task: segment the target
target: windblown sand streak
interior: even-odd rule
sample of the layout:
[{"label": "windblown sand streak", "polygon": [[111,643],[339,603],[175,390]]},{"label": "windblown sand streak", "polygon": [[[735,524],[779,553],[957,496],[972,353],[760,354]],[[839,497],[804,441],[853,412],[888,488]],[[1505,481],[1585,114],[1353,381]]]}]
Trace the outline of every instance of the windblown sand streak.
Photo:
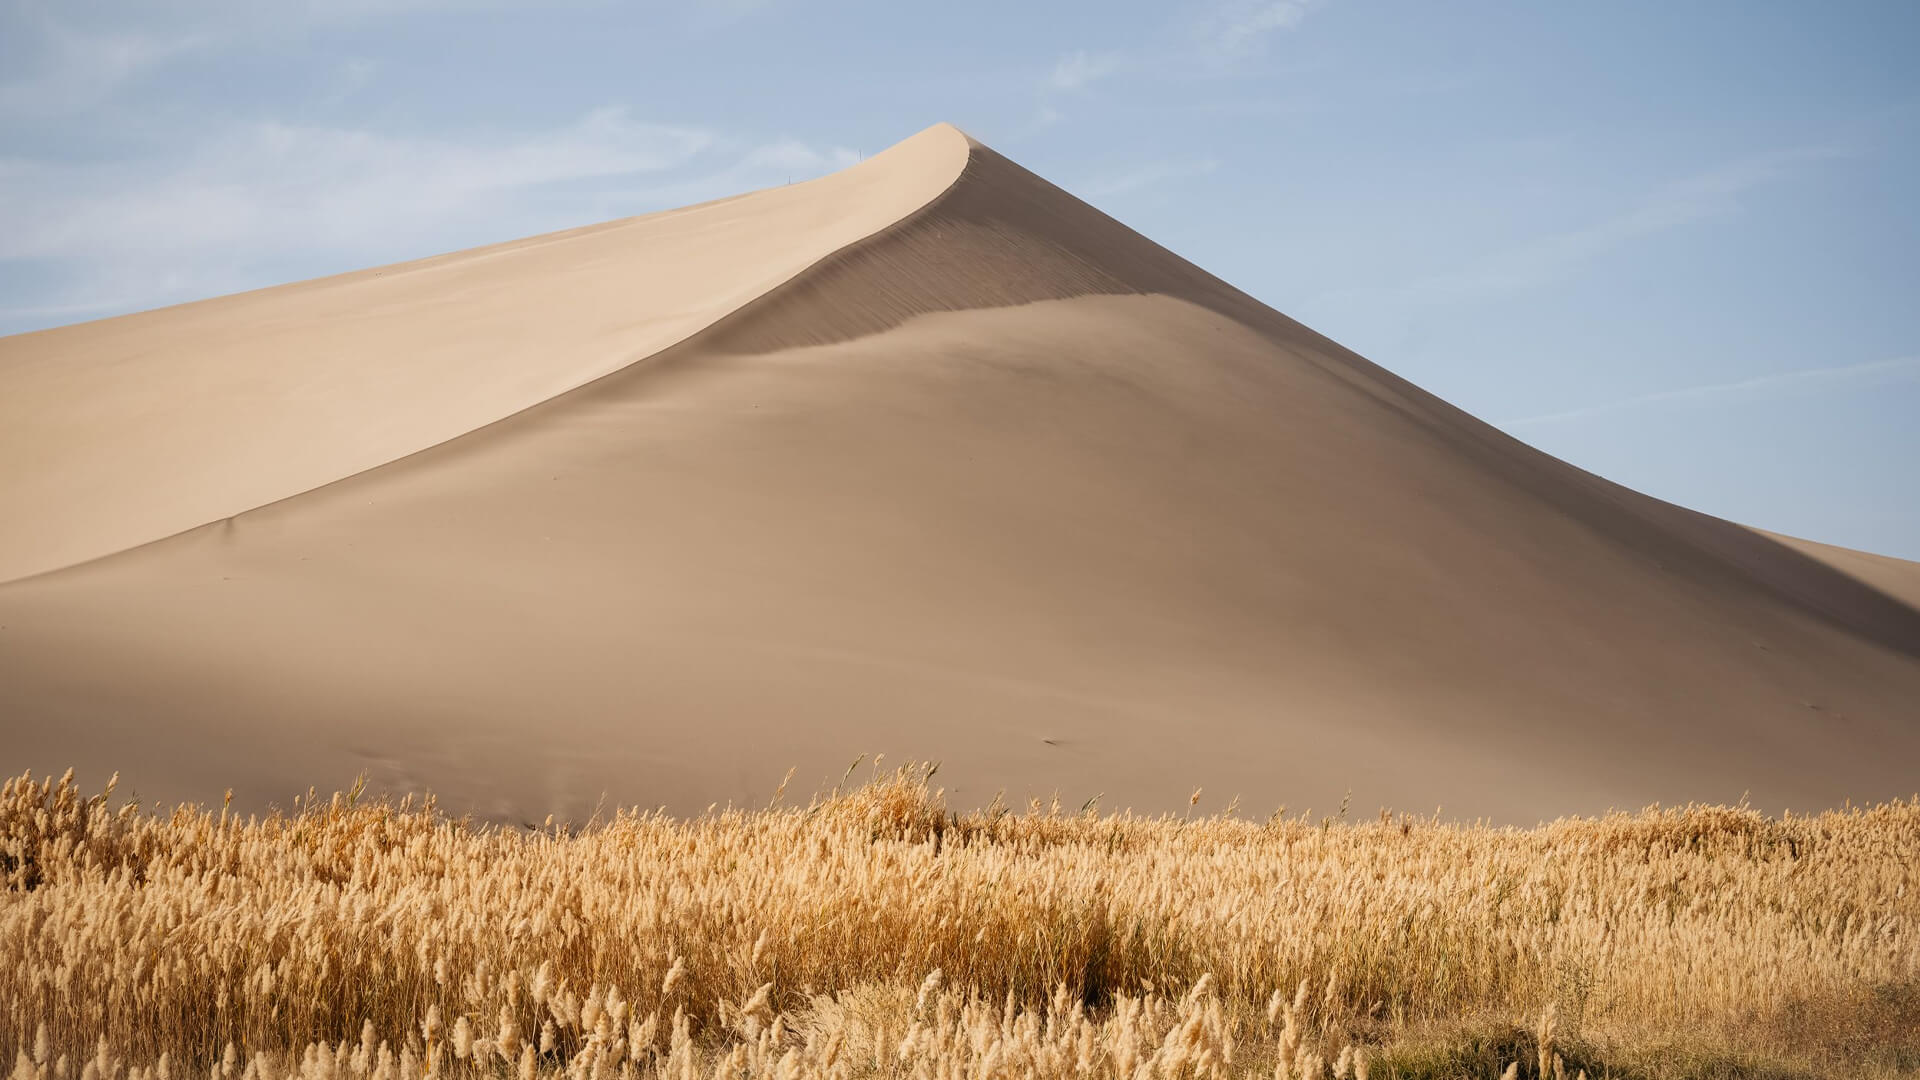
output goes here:
[{"label": "windblown sand streak", "polygon": [[950,814],[922,769],[905,769],[801,807],[719,812],[688,820],[625,811],[582,831],[477,826],[424,808],[332,797],[264,818],[187,808],[163,814],[23,776],[0,791],[0,1043],[19,1080],[427,1076],[714,1077],[1116,1077],[1483,1075],[1420,1071],[1466,1030],[1527,1075],[1564,1053],[1568,1075],[1606,1060],[1649,1076],[1697,1075],[1686,1062],[1775,1062],[1779,1071],[1891,1068],[1920,1016],[1920,802],[1776,819],[1740,808],[1689,807],[1507,830],[1385,815],[1367,821],[1106,816],[1051,807]]}]

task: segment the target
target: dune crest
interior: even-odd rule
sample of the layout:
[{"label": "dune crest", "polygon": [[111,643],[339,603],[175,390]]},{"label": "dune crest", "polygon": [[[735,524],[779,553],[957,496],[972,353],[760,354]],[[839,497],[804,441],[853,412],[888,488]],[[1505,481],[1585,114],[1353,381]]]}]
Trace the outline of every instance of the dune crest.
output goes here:
[{"label": "dune crest", "polygon": [[[771,288],[752,288],[684,340],[381,467],[92,563],[0,588],[0,723],[20,767],[146,768],[143,793],[202,797],[232,785],[256,803],[367,772],[380,787],[436,789],[455,806],[510,820],[589,812],[602,798],[682,809],[763,800],[791,765],[807,788],[864,751],[944,761],[959,804],[1035,794],[1155,809],[1182,806],[1195,786],[1255,808],[1383,804],[1516,820],[1690,798],[1803,808],[1909,795],[1920,750],[1920,615],[1899,592],[1913,565],[1780,540],[1624,490],[1529,448],[1253,300],[995,153],[944,127],[905,143],[913,168],[871,170],[885,219]],[[532,264],[488,281],[534,288],[542,268]],[[804,221],[816,196],[797,188],[782,212]],[[512,315],[543,334],[552,313],[526,306]]]},{"label": "dune crest", "polygon": [[909,215],[951,184],[967,160],[966,137],[942,124],[831,177],[738,197],[405,263],[0,339],[0,518],[0,582],[79,563],[265,505],[452,439],[651,355],[697,332],[846,245]]}]

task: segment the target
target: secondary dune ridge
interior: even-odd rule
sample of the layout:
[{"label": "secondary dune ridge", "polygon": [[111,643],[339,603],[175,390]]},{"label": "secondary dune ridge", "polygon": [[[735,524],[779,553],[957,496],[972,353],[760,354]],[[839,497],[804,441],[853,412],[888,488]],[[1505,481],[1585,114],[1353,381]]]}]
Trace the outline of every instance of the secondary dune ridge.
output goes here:
[{"label": "secondary dune ridge", "polygon": [[[142,506],[94,532],[116,497],[120,465],[90,463],[86,429],[56,430],[85,383],[33,375],[56,363],[109,364],[42,334],[0,342],[0,378],[34,391],[14,408],[47,416],[11,505],[50,489],[72,505],[60,542],[8,547],[18,561],[126,550],[0,586],[0,701],[11,768],[123,770],[144,796],[205,799],[229,786],[255,805],[366,773],[382,789],[432,788],[452,807],[508,820],[587,815],[603,800],[680,808],[763,800],[791,765],[809,787],[864,751],[944,761],[957,802],[1051,793],[1150,810],[1186,805],[1193,788],[1255,808],[1383,804],[1518,820],[1687,798],[1809,808],[1912,794],[1920,751],[1920,616],[1913,564],[1768,536],[1638,495],[1534,451],[1249,298],[949,127],[938,127],[838,178],[676,213],[727,213],[730,243],[757,254],[737,281],[705,239],[655,243],[663,216],[508,245],[480,291],[449,280],[398,304],[363,275],[331,312],[385,311],[391,330],[356,337],[367,370],[411,370],[423,392],[470,365],[499,379],[484,403],[430,410],[433,425],[408,427],[419,398],[361,402],[388,382],[341,391],[308,440],[375,408],[384,439],[292,470],[257,435],[280,409],[302,416],[305,361],[271,352],[285,338],[206,306],[175,347],[219,331],[231,365],[263,349],[280,375],[251,400],[265,416],[241,432],[203,423],[204,454],[184,456]],[[655,326],[661,308],[647,292],[573,289],[574,308],[543,307],[552,271],[578,283],[670,280],[676,252],[706,251],[710,276],[674,295],[689,314],[611,350],[586,350],[573,324]],[[481,306],[525,329],[484,340],[450,331]],[[261,506],[224,472],[231,456],[279,486]],[[220,504],[210,523],[164,539],[186,507]],[[71,331],[125,344],[149,340],[133,324]]]}]

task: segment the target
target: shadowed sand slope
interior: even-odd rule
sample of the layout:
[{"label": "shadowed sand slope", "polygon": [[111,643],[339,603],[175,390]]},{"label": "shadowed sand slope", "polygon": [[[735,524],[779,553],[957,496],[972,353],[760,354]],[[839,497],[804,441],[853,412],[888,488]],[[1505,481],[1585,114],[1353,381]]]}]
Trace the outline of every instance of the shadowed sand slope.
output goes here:
[{"label": "shadowed sand slope", "polygon": [[[86,565],[0,587],[0,714],[9,767],[122,769],[143,794],[205,798],[230,785],[256,804],[366,772],[381,787],[431,787],[456,806],[507,819],[587,813],[602,797],[682,808],[765,799],[790,765],[807,790],[864,751],[941,760],[959,802],[1050,793],[1156,810],[1185,805],[1192,788],[1257,809],[1384,805],[1523,819],[1658,800],[1737,799],[1799,807],[1912,794],[1920,755],[1920,627],[1913,565],[1764,535],[1646,498],[1536,453],[1252,300],[947,127],[903,144],[925,162],[892,174],[875,158],[876,206],[819,212],[863,233],[772,290],[756,285],[702,331],[637,363],[590,368],[565,350],[494,362],[523,395],[605,376],[408,458]],[[398,367],[461,341],[417,311],[394,346],[364,345]],[[556,271],[595,281],[595,269],[559,259],[502,273],[494,303]],[[602,266],[651,259],[657,218],[599,254]],[[527,307],[510,316],[558,343],[572,314]],[[451,283],[434,305],[479,302]]]}]

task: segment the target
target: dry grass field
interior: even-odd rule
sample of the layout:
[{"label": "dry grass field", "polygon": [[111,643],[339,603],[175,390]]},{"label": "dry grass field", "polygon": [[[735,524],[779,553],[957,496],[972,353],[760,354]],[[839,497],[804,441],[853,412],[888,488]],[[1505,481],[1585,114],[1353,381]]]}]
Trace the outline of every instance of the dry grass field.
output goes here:
[{"label": "dry grass field", "polygon": [[874,772],[810,803],[680,817],[620,811],[583,827],[512,828],[452,819],[428,804],[305,797],[290,812],[243,820],[219,809],[158,810],[27,775],[7,782],[0,803],[0,1046],[16,1080],[500,1077],[981,1080],[1510,1076],[1901,1076],[1920,1065],[1920,801],[1777,819],[1745,808],[1691,806],[1511,830],[1392,815],[1217,814],[1148,818],[1057,805],[951,814],[927,768]]}]

